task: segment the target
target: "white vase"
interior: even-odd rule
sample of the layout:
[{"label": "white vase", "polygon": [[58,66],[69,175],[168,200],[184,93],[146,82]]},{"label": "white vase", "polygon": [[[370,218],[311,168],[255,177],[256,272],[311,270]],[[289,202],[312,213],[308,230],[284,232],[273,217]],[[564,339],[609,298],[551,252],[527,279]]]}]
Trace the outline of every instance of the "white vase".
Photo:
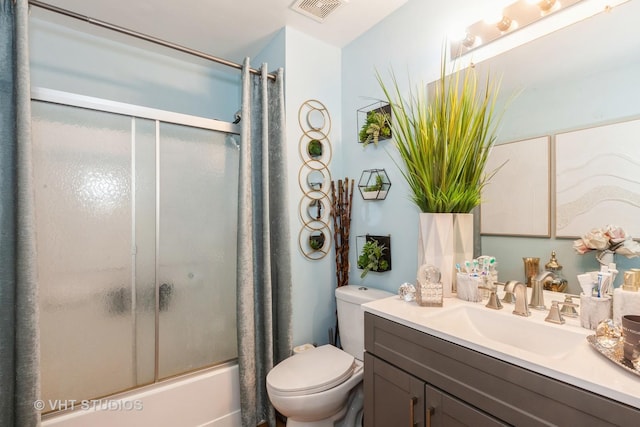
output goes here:
[{"label": "white vase", "polygon": [[445,213],[420,213],[419,218],[418,253],[418,265],[429,264],[433,265],[441,271],[444,297],[452,297],[456,289],[456,263],[464,265],[465,260],[473,260],[473,214]]},{"label": "white vase", "polygon": [[607,250],[601,250],[603,251],[598,251],[596,255],[596,258],[599,263],[604,266],[610,266],[608,265],[615,262],[615,254],[613,251]]}]

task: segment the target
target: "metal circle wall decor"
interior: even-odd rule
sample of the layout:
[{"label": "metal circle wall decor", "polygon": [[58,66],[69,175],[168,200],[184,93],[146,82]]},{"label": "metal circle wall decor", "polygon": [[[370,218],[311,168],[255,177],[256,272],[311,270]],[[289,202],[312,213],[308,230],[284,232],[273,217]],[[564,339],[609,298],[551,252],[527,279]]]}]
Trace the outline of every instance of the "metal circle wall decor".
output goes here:
[{"label": "metal circle wall decor", "polygon": [[331,234],[329,226],[330,214],[329,194],[331,182],[331,175],[328,167],[332,157],[332,149],[329,134],[331,130],[331,118],[328,110],[324,104],[317,100],[311,99],[302,103],[298,112],[298,121],[302,134],[299,140],[299,151],[302,162],[298,176],[299,186],[303,193],[299,206],[299,218],[302,224],[299,236],[299,247],[303,255],[310,260],[318,260],[323,258],[330,252],[331,244]]},{"label": "metal circle wall decor", "polygon": [[313,198],[321,198],[328,195],[331,181],[331,176],[329,171],[327,165],[322,162],[313,160],[305,162],[300,168],[298,178],[300,187],[304,194]]},{"label": "metal circle wall decor", "polygon": [[301,251],[305,256],[307,258],[311,260],[318,260],[323,258],[330,252],[331,244],[331,234],[328,226],[318,230],[312,230],[304,227],[300,230],[299,237],[299,247]]},{"label": "metal circle wall decor", "polygon": [[327,137],[317,138],[311,138],[304,134],[302,134],[299,143],[299,153],[303,162],[307,162],[313,160],[321,161],[326,164],[329,164],[332,158],[332,147]]},{"label": "metal circle wall decor", "polygon": [[325,224],[329,223],[330,217],[330,202],[329,197],[317,198],[312,198],[305,196],[300,199],[298,212],[299,214],[299,218],[304,227],[313,230],[319,230],[324,228]]},{"label": "metal circle wall decor", "polygon": [[299,109],[298,118],[299,125],[303,133],[310,137],[311,139],[316,138],[319,136],[326,137],[328,136],[331,130],[331,119],[328,111],[324,104],[317,100],[311,99],[311,100],[304,101]]}]

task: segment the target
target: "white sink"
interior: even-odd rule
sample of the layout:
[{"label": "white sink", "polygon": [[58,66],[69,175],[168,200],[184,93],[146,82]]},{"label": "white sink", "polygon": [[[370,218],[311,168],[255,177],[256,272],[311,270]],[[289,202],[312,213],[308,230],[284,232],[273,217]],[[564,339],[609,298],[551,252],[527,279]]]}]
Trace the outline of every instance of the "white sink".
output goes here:
[{"label": "white sink", "polygon": [[532,319],[511,314],[512,307],[507,306],[500,311],[495,311],[480,306],[454,306],[424,320],[425,326],[467,340],[492,347],[498,344],[509,346],[548,358],[562,358],[577,347],[585,344],[585,335],[567,328],[561,328],[546,322],[541,323]]},{"label": "white sink", "polygon": [[[422,307],[413,302],[408,303],[395,296],[370,302],[363,305],[365,311],[436,337],[538,373],[622,402],[640,409],[640,377],[633,375],[612,363],[590,346],[586,338],[595,332],[580,327],[580,319],[565,317],[566,323],[562,325],[545,322],[548,311],[531,310],[531,317],[524,317],[513,314],[514,304],[504,304],[503,310],[493,310],[485,307],[486,302],[474,303],[454,298],[444,298],[444,307]],[[559,298],[558,294],[545,291],[545,301],[547,305]]]}]

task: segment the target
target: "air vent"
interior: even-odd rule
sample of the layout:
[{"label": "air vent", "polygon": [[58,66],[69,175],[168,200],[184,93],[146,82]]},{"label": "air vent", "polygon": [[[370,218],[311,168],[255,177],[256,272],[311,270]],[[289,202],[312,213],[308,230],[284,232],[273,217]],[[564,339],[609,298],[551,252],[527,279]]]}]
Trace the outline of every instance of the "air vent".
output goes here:
[{"label": "air vent", "polygon": [[347,1],[345,0],[297,0],[291,7],[291,9],[315,20],[319,22],[323,22],[329,14],[333,12],[344,3]]}]

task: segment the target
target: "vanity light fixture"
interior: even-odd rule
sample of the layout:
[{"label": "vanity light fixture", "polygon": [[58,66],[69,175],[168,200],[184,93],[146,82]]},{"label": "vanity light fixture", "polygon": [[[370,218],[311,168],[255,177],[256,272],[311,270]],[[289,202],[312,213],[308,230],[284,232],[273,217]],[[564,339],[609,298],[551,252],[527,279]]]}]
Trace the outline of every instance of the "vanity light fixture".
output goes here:
[{"label": "vanity light fixture", "polygon": [[519,0],[503,8],[501,12],[496,13],[494,18],[481,20],[467,27],[464,33],[464,37],[451,41],[451,58],[457,58],[476,48],[487,44],[501,37],[535,22],[558,11],[578,3],[583,0],[538,0]]},{"label": "vanity light fixture", "polygon": [[481,44],[481,42],[478,37],[472,34],[466,33],[465,32],[465,37],[461,40],[462,45],[466,47],[466,48],[470,48],[474,46],[478,40]]},{"label": "vanity light fixture", "polygon": [[511,28],[513,21],[510,17],[506,16],[502,16],[502,18],[496,25],[496,26],[502,33],[506,32]]},{"label": "vanity light fixture", "polygon": [[542,13],[547,13],[553,9],[556,5],[560,8],[560,2],[559,2],[555,0],[527,0],[529,4],[536,4]]}]

